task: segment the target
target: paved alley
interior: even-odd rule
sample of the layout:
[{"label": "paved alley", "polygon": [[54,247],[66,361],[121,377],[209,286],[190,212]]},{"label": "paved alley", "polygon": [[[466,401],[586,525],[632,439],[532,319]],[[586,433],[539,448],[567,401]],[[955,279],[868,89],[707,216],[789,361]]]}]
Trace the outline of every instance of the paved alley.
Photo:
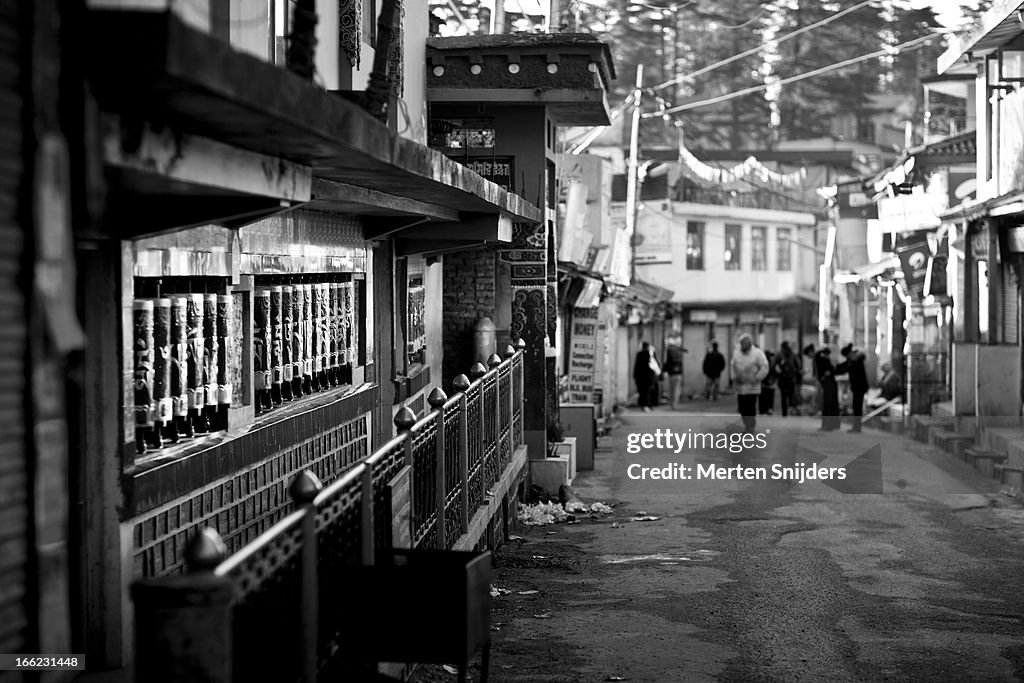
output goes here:
[{"label": "paved alley", "polygon": [[[880,453],[882,494],[846,493],[816,481],[635,481],[626,476],[630,463],[665,463],[658,453],[627,454],[628,436],[658,429],[724,431],[734,429],[735,416],[705,411],[732,408],[731,399],[718,404],[688,403],[692,412],[630,413],[599,445],[595,471],[581,473],[572,487],[582,501],[613,504],[613,514],[553,525],[521,527],[519,539],[498,550],[493,585],[502,592],[493,602],[491,680],[539,683],[544,681],[955,680],[1017,680],[1024,674],[1024,598],[1018,588],[1024,565],[1024,510],[998,484],[937,450],[909,439],[868,429],[863,434],[819,433],[812,417],[760,417],[757,430],[768,433],[768,449],[740,454],[679,452],[668,459],[756,467],[787,461],[793,453],[824,466],[850,464],[863,454]],[[416,681],[455,679],[437,666],[420,669]],[[857,473],[870,486],[871,464]]]}]

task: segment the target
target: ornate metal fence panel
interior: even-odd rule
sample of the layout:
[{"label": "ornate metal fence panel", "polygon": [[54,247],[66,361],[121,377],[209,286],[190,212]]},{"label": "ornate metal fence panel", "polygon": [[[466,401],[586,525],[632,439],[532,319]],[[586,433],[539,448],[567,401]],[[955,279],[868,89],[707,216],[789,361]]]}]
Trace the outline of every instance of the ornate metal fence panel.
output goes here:
[{"label": "ornate metal fence panel", "polygon": [[317,496],[315,525],[317,540],[318,603],[326,608],[318,611],[319,622],[317,651],[318,667],[323,668],[344,645],[341,635],[343,628],[341,620],[354,618],[329,607],[344,604],[346,591],[351,591],[351,586],[345,579],[345,568],[362,563],[362,497],[361,476],[365,466],[360,466],[325,489]]},{"label": "ornate metal fence panel", "polygon": [[468,465],[469,498],[470,516],[479,508],[483,501],[483,493],[486,487],[484,480],[483,462],[484,446],[482,408],[483,404],[481,383],[476,382],[466,392],[467,417]]},{"label": "ornate metal fence panel", "polygon": [[498,393],[497,372],[491,370],[481,380],[481,389],[483,400],[483,412],[484,478],[484,489],[490,489],[498,479],[499,471],[497,440],[498,416]]},{"label": "ornate metal fence panel", "polygon": [[234,579],[237,587],[236,600],[232,607],[233,653],[233,676],[236,681],[255,680],[295,681],[302,674],[301,601],[301,584],[302,512],[293,512],[217,568],[217,574]]},{"label": "ornate metal fence panel", "polygon": [[512,446],[511,439],[512,426],[511,405],[511,387],[512,379],[511,364],[507,362],[497,368],[498,374],[498,401],[499,405],[498,438],[498,469],[499,475],[504,472],[511,459]]},{"label": "ornate metal fence panel", "polygon": [[413,548],[436,548],[436,523],[436,490],[437,440],[438,421],[436,412],[419,423],[410,431],[413,442],[412,483],[413,495],[412,507],[413,523]]},{"label": "ornate metal fence panel", "polygon": [[460,462],[460,450],[462,435],[460,427],[461,411],[461,402],[456,398],[446,403],[444,413],[444,433],[445,513],[444,548],[451,549],[462,532],[462,476]]},{"label": "ornate metal fence panel", "polygon": [[367,463],[371,468],[373,485],[374,535],[374,546],[377,552],[386,551],[392,547],[392,521],[393,513],[390,483],[401,471],[405,463],[405,436],[399,436],[389,442],[367,459]]}]

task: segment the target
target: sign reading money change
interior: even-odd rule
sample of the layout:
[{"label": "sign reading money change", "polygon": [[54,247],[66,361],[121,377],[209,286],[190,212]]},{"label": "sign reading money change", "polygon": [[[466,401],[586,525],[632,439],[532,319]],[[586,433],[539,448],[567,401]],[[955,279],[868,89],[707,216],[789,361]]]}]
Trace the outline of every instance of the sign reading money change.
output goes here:
[{"label": "sign reading money change", "polygon": [[597,341],[599,326],[599,307],[590,308],[574,308],[570,344],[569,371],[569,400],[573,403],[592,403],[594,396],[597,350]]}]

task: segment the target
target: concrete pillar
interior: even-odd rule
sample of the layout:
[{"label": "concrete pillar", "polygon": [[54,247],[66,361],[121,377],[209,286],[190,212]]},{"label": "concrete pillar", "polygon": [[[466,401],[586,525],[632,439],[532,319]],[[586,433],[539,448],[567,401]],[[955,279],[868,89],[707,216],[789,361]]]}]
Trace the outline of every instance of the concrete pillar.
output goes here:
[{"label": "concrete pillar", "polygon": [[549,287],[547,260],[547,229],[545,225],[514,224],[511,249],[501,251],[501,258],[511,263],[509,283],[497,283],[511,289],[511,315],[510,335],[512,339],[522,338],[526,345],[524,352],[524,437],[531,453],[545,453],[547,428],[553,419],[557,404],[553,382],[555,358],[547,359],[549,327],[554,328],[555,299],[548,300],[554,287]]}]

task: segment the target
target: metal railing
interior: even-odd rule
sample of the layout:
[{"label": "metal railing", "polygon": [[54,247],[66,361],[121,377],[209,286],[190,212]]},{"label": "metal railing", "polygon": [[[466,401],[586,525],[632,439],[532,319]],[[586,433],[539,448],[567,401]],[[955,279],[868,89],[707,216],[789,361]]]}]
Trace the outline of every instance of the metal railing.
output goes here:
[{"label": "metal railing", "polygon": [[320,676],[338,676],[339,656],[357,616],[340,608],[359,586],[353,584],[351,567],[369,566],[391,550],[394,519],[390,482],[407,471],[409,475],[409,539],[413,549],[452,549],[511,461],[512,454],[522,443],[523,342],[507,347],[505,360],[494,354],[488,360],[489,370],[479,363],[454,381],[455,395],[450,399],[437,387],[427,399],[432,411],[419,419],[406,407],[394,417],[399,434],[325,488],[309,469],[296,476],[288,487],[296,509],[252,542],[228,558],[217,531],[206,528],[190,542],[186,555],[189,572],[183,576],[135,582],[132,589],[136,613],[136,679],[142,681],[315,681]]}]

